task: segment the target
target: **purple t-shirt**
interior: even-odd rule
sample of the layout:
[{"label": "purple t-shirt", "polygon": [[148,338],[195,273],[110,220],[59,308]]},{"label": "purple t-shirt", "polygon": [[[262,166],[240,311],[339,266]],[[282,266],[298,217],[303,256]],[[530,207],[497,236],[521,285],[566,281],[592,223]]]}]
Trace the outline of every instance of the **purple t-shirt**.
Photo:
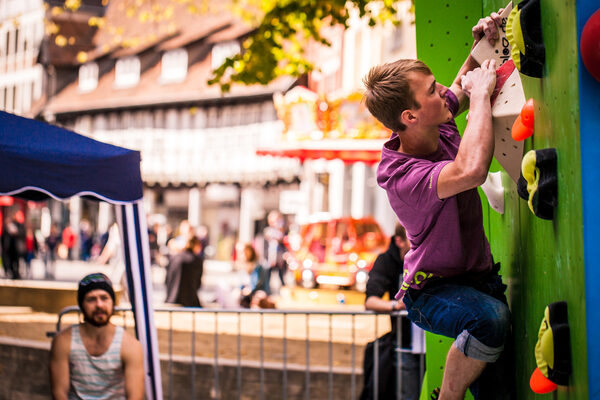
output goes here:
[{"label": "purple t-shirt", "polygon": [[[378,184],[386,191],[392,208],[405,228],[411,247],[404,260],[403,282],[395,298],[400,299],[409,287],[419,289],[431,277],[444,278],[462,275],[476,278],[491,270],[493,261],[483,226],[481,202],[476,188],[466,191],[445,199],[439,199],[437,193],[437,179],[442,168],[456,157],[461,139],[455,122],[453,120],[439,126],[440,137],[437,152],[424,156],[414,156],[399,152],[400,140],[395,132],[383,146],[381,160],[377,173]],[[448,90],[446,100],[453,115],[458,111],[458,101],[454,93]]]}]

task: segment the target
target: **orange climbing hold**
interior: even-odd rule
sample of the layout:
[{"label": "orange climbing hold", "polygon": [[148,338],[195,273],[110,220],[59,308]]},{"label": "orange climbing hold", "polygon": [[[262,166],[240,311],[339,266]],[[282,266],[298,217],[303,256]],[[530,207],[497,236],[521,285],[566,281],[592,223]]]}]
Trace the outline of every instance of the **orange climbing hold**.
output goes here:
[{"label": "orange climbing hold", "polygon": [[533,98],[530,98],[523,107],[520,114],[522,122],[524,125],[533,131],[534,129],[534,102]]},{"label": "orange climbing hold", "polygon": [[536,368],[532,374],[530,380],[530,387],[532,391],[538,394],[543,394],[551,392],[557,389],[557,384],[556,384],[544,376],[540,369]]},{"label": "orange climbing hold", "polygon": [[534,132],[534,102],[532,98],[530,98],[523,107],[520,114],[515,121],[512,128],[511,133],[512,137],[515,141],[519,141],[524,140],[531,136]]}]

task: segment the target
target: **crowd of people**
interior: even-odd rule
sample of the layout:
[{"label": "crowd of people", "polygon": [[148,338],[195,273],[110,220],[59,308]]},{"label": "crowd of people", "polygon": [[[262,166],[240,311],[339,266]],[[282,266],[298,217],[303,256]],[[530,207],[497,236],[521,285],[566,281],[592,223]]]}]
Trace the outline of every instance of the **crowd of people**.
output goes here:
[{"label": "crowd of people", "polygon": [[232,257],[234,269],[237,275],[237,285],[225,282],[220,282],[216,294],[216,301],[221,308],[274,308],[276,303],[274,295],[278,294],[280,288],[286,285],[286,263],[284,257],[286,250],[284,243],[284,238],[287,232],[283,216],[277,209],[267,213],[267,223],[264,229],[260,230],[251,242],[237,242],[233,248]]},{"label": "crowd of people", "polygon": [[81,221],[78,236],[74,231],[71,226],[67,225],[61,231],[56,224],[52,224],[47,235],[43,235],[39,229],[35,230],[30,222],[26,221],[25,214],[22,210],[18,210],[5,220],[0,230],[1,238],[0,244],[4,277],[11,279],[31,279],[33,275],[31,265],[32,261],[36,258],[43,260],[45,268],[44,278],[49,279],[54,279],[55,269],[55,262],[57,258],[68,259],[80,259],[85,261],[98,256],[106,242],[104,236],[98,236],[93,234],[90,223],[86,220]]},{"label": "crowd of people", "polygon": [[[207,256],[207,249],[215,257],[232,262],[237,276],[238,286],[225,288],[230,298],[236,292],[236,298],[220,302],[221,296],[214,299],[223,307],[275,307],[271,294],[285,284],[285,268],[283,239],[286,233],[283,215],[277,211],[271,211],[266,218],[266,226],[251,243],[236,242],[236,234],[227,224],[223,225],[216,244],[216,250],[209,248],[208,228],[203,225],[194,228],[187,220],[181,220],[174,230],[166,223],[149,223],[148,234],[152,266],[164,271],[166,291],[165,303],[191,307],[202,307],[198,294],[202,280],[204,260]],[[3,276],[10,279],[33,279],[31,264],[34,258],[44,262],[44,279],[55,280],[56,260],[79,260],[111,265],[113,269],[110,275],[113,281],[125,286],[125,273],[118,226],[115,222],[102,234],[96,233],[91,223],[85,219],[81,220],[76,229],[68,224],[62,227],[55,223],[51,224],[45,236],[39,228],[35,229],[22,210],[18,210],[5,218],[0,231],[1,237],[0,241]],[[276,282],[275,288],[270,286],[271,276]],[[254,279],[259,274],[261,279]]]},{"label": "crowd of people", "polygon": [[[281,287],[285,285],[286,264],[284,259],[285,249],[283,240],[286,233],[284,219],[281,213],[275,210],[268,213],[266,226],[254,239],[251,243],[235,242],[235,234],[224,223],[217,244],[217,250],[209,249],[208,229],[204,226],[194,227],[186,220],[182,220],[173,232],[164,232],[165,227],[158,224],[151,225],[149,232],[151,255],[153,265],[165,268],[166,303],[190,307],[202,307],[198,294],[202,284],[202,278],[207,251],[219,258],[232,262],[235,278],[230,281],[223,280],[219,282],[214,300],[217,306],[225,308],[275,308],[275,302],[272,296]],[[270,285],[275,279],[275,286]]]}]

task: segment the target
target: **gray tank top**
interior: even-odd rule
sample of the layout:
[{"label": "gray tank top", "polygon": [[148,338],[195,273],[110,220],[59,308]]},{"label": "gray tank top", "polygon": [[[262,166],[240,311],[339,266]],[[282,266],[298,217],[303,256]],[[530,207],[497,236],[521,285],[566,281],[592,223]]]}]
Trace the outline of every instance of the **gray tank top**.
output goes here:
[{"label": "gray tank top", "polygon": [[97,357],[89,354],[85,348],[80,335],[80,325],[74,325],[72,329],[71,346],[69,357],[70,379],[69,399],[125,399],[124,372],[121,356],[121,346],[123,334],[123,327],[117,326],[111,345],[105,353]]}]

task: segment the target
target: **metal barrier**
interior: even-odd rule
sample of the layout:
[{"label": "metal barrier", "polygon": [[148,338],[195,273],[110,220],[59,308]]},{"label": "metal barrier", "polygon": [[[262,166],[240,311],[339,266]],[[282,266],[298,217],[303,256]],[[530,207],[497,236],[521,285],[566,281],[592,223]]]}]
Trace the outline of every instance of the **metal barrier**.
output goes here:
[{"label": "metal barrier", "polygon": [[[396,343],[402,343],[401,319],[406,317],[406,312],[378,313],[367,311],[333,311],[262,309],[258,310],[238,309],[215,309],[172,307],[159,307],[154,310],[158,332],[166,330],[167,351],[160,350],[161,358],[167,362],[165,398],[174,399],[173,367],[174,363],[174,332],[190,333],[191,341],[189,352],[190,398],[196,399],[196,365],[212,363],[213,382],[210,398],[244,398],[242,368],[242,338],[258,336],[259,356],[259,379],[258,398],[265,399],[265,366],[281,371],[281,396],[268,393],[271,398],[287,399],[289,395],[289,374],[294,372],[297,377],[303,365],[290,363],[288,352],[291,340],[297,344],[304,342],[304,399],[324,398],[323,393],[311,394],[311,373],[327,373],[327,399],[334,399],[340,392],[334,393],[334,373],[349,375],[350,387],[346,396],[336,398],[358,399],[363,386],[362,377],[362,366],[357,366],[357,350],[369,341],[374,341],[373,360],[379,360],[379,337],[390,329],[379,332],[382,322],[387,322],[391,315],[396,324]],[[325,339],[327,343],[327,366],[311,365],[310,349],[311,341],[310,328],[322,328],[324,318],[327,326],[326,334],[320,330],[317,339],[311,340]],[[219,357],[219,339],[232,334],[236,336],[235,364],[230,358]],[[213,336],[213,357],[197,357],[196,336],[204,333]],[[334,343],[342,343],[350,347],[350,367],[334,366],[333,357]],[[281,340],[282,352],[282,362],[265,362],[265,340]],[[235,369],[235,379],[236,389],[231,388],[227,393],[221,393],[220,370],[225,364]],[[412,351],[396,345],[396,399],[401,399],[400,388],[402,384],[402,353]],[[116,307],[112,322],[118,324],[121,317],[124,328],[133,326],[133,314],[130,308]],[[379,362],[373,366],[373,399],[377,399],[379,390]],[[64,315],[74,313],[80,314],[79,307],[74,306],[63,309],[59,314],[56,329],[60,331]],[[340,318],[350,318],[349,335],[343,334],[334,341],[334,331],[342,332]],[[203,325],[197,327],[197,318],[213,314],[213,326],[209,327],[206,317]],[[243,317],[251,318],[254,323],[258,318],[258,333],[254,324],[242,326]],[[228,320],[220,326],[218,321],[226,316],[235,316],[236,324]],[[424,376],[424,357],[420,356],[420,378]],[[357,339],[357,319],[361,321],[361,337]],[[268,337],[265,338],[265,317],[269,317]],[[280,323],[273,320],[274,316],[280,316]],[[302,323],[304,319],[304,332],[301,332]],[[295,398],[300,398],[296,392]]]}]

